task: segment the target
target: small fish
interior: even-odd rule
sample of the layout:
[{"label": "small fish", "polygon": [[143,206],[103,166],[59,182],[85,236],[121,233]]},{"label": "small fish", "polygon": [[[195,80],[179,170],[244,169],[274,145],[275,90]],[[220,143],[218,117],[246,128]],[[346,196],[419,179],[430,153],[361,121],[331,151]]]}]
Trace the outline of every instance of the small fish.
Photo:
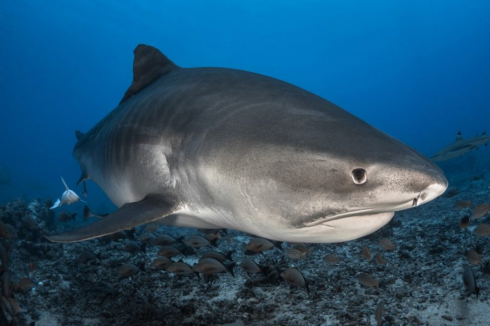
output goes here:
[{"label": "small fish", "polygon": [[147,226],[146,224],[144,231],[145,229],[145,232],[153,233],[154,232],[158,229],[159,225],[157,224],[148,224]]},{"label": "small fish", "polygon": [[461,200],[456,202],[454,207],[456,210],[460,210],[466,208],[471,207],[472,204],[471,201],[463,201]]},{"label": "small fish", "polygon": [[241,262],[240,265],[243,270],[248,274],[250,274],[263,273],[263,269],[258,266],[254,261],[248,258],[244,258]]},{"label": "small fish", "polygon": [[127,264],[123,264],[118,271],[118,274],[122,275],[124,277],[129,277],[135,274],[144,268],[140,267],[137,267],[136,265],[129,263],[125,263]]},{"label": "small fish", "polygon": [[142,243],[142,244],[136,241],[130,240],[126,240],[124,245],[123,250],[129,253],[134,254],[138,252],[146,252],[146,243]]},{"label": "small fish", "polygon": [[293,267],[290,267],[281,273],[280,276],[291,285],[295,287],[305,288],[308,294],[309,294],[309,289],[307,281],[299,270]]},{"label": "small fish", "polygon": [[471,218],[474,219],[479,219],[486,215],[489,211],[490,209],[490,205],[488,204],[478,204],[474,209]]},{"label": "small fish", "polygon": [[374,261],[378,264],[384,266],[385,266],[386,262],[386,261],[381,253],[377,253],[374,258]]},{"label": "small fish", "polygon": [[217,238],[213,239],[215,240],[209,241],[205,238],[199,235],[191,235],[183,240],[184,244],[190,247],[196,248],[200,248],[204,247],[211,246],[217,247],[217,243],[218,239]]},{"label": "small fish", "polygon": [[328,263],[328,264],[333,265],[337,264],[340,260],[336,255],[332,254],[326,254],[328,255],[324,256],[323,260]]},{"label": "small fish", "polygon": [[362,258],[369,261],[371,258],[371,254],[370,250],[367,246],[363,246],[361,249],[360,254],[361,258]]},{"label": "small fish", "polygon": [[379,302],[375,310],[375,319],[378,326],[381,326],[383,322],[383,317],[387,316],[386,315],[384,308],[383,302]]},{"label": "small fish", "polygon": [[216,233],[207,233],[205,234],[205,238],[210,242],[214,241],[215,239],[219,240],[221,237],[221,231],[219,230],[217,230]]},{"label": "small fish", "polygon": [[150,233],[146,232],[139,236],[139,241],[146,243],[153,243],[153,241],[158,237],[152,233]]},{"label": "small fish", "polygon": [[379,280],[375,280],[371,275],[365,273],[361,273],[358,275],[358,279],[361,284],[368,287],[375,287],[379,289]]},{"label": "small fish", "polygon": [[396,244],[395,244],[388,238],[384,238],[379,241],[379,244],[383,250],[388,251],[395,251],[396,249]]},{"label": "small fish", "polygon": [[101,257],[101,252],[100,252],[97,254],[96,254],[91,251],[86,250],[81,252],[77,259],[77,262],[80,264],[86,264],[97,259],[100,259]]},{"label": "small fish", "polygon": [[451,159],[460,156],[469,152],[477,149],[481,145],[485,145],[489,142],[490,138],[485,132],[480,136],[476,136],[475,138],[467,139],[463,139],[461,132],[458,132],[457,138],[454,143],[442,149],[434,155],[431,159],[434,162],[439,162]]},{"label": "small fish", "polygon": [[76,218],[77,213],[72,213],[65,211],[63,211],[59,213],[59,217],[60,221],[64,222],[65,223],[71,220],[75,221],[75,216]]},{"label": "small fish", "polygon": [[162,270],[166,269],[169,265],[174,263],[173,261],[166,257],[163,256],[155,258],[151,264],[151,267],[155,269],[159,269]]},{"label": "small fish", "polygon": [[486,236],[490,235],[490,226],[487,224],[480,224],[475,228],[474,232],[480,236]]},{"label": "small fish", "polygon": [[194,274],[194,272],[191,267],[190,268],[187,264],[180,262],[176,262],[167,266],[165,270],[168,272],[178,275],[189,275]]},{"label": "small fish", "polygon": [[299,244],[295,244],[294,243],[293,248],[300,251],[303,255],[304,256],[311,254],[312,250],[305,245],[306,244],[300,243]]},{"label": "small fish", "polygon": [[460,228],[467,228],[470,224],[470,216],[466,215],[467,216],[463,216],[460,220],[459,223]]},{"label": "small fish", "polygon": [[171,258],[179,255],[181,252],[180,250],[172,246],[164,246],[162,247],[161,247],[157,254],[159,256],[163,256],[169,258]]},{"label": "small fish", "polygon": [[474,265],[478,265],[480,263],[481,259],[480,255],[474,250],[470,250],[466,255],[467,258],[470,263]]},{"label": "small fish", "polygon": [[228,260],[228,261],[232,261],[232,255],[234,251],[229,251],[226,255],[222,253],[213,251],[209,251],[202,254],[202,255],[200,259],[208,258],[212,258],[222,263]]},{"label": "small fish", "polygon": [[301,258],[304,257],[304,253],[303,253],[297,249],[292,248],[288,248],[285,252],[285,254],[288,258],[296,260]]},{"label": "small fish", "polygon": [[78,195],[73,191],[69,189],[66,183],[62,177],[61,178],[62,182],[66,189],[64,193],[62,194],[61,199],[57,199],[53,206],[50,207],[50,209],[54,209],[60,206],[65,205],[69,205],[79,201],[85,202],[84,201],[80,199]]},{"label": "small fish", "polygon": [[205,259],[200,259],[198,263],[193,267],[193,271],[199,273],[206,275],[210,275],[220,273],[224,273],[228,271],[234,278],[234,274],[233,269],[235,265],[235,263],[231,263],[230,265],[226,266],[220,262],[212,258],[203,258]]},{"label": "small fish", "polygon": [[92,217],[97,217],[95,218],[101,219],[104,217],[108,216],[110,214],[97,214],[93,213],[87,205],[85,205],[84,208],[83,215],[83,219],[86,220]]},{"label": "small fish", "polygon": [[252,255],[273,249],[274,247],[278,248],[282,251],[282,242],[272,242],[266,239],[260,238],[254,238],[249,241],[245,248],[246,249],[245,254],[248,255]]},{"label": "small fish", "polygon": [[467,292],[469,296],[473,294],[479,295],[479,289],[476,283],[475,277],[472,268],[468,266],[465,270],[463,274],[463,281],[467,290]]},{"label": "small fish", "polygon": [[153,244],[156,245],[161,246],[166,245],[170,245],[174,243],[179,240],[167,235],[159,235],[153,240]]}]

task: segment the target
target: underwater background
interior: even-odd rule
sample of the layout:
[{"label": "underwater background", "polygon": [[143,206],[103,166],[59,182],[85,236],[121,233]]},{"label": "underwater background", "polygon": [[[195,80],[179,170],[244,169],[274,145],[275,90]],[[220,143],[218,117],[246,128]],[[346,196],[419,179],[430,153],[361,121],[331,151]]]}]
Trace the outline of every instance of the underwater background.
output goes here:
[{"label": "underwater background", "polygon": [[[79,194],[83,187],[74,185],[80,176],[80,167],[71,154],[76,141],[75,130],[86,132],[116,107],[132,80],[133,51],[139,43],[154,46],[180,67],[222,67],[246,70],[283,80],[319,95],[429,157],[455,140],[459,131],[465,139],[490,131],[490,2],[482,0],[408,1],[357,1],[351,0],[319,1],[46,1],[2,0],[0,4],[0,205],[6,205],[2,212],[24,212],[35,198],[56,200],[64,190],[60,177]],[[314,294],[309,298],[294,291],[289,301],[273,301],[282,307],[297,307],[297,300],[311,300],[296,316],[322,316],[314,302],[318,296],[332,297],[327,307],[353,304],[352,314],[328,312],[337,319],[309,320],[310,325],[376,325],[371,315],[382,292],[391,317],[377,325],[409,325],[424,324],[436,311],[427,309],[418,317],[412,312],[394,314],[394,306],[406,306],[407,293],[431,283],[442,302],[453,295],[459,301],[465,292],[461,277],[467,260],[466,251],[473,247],[478,253],[490,251],[487,237],[475,240],[460,232],[458,221],[476,205],[490,202],[490,147],[480,146],[477,150],[438,164],[446,174],[453,193],[421,208],[396,214],[395,222],[373,237],[336,246],[314,245],[309,247],[309,258],[297,263],[310,279]],[[238,310],[235,297],[226,298],[225,291],[213,289],[229,306],[204,309],[187,303],[181,311],[187,323],[173,315],[165,324],[224,324],[238,319],[235,308],[247,325],[269,314],[266,309],[259,315]],[[73,262],[83,250],[102,253],[106,258],[120,251],[121,243],[112,243],[103,249],[94,242],[69,246],[44,245],[38,257],[38,276],[28,275],[35,283],[50,273],[50,262]],[[102,304],[90,322],[73,319],[69,308],[43,320],[39,325],[49,325],[51,320],[58,320],[60,325],[138,324],[151,326],[158,319],[142,308],[126,319]],[[391,238],[399,247],[385,271],[359,263],[358,251],[364,246],[376,246],[381,235]],[[111,261],[104,260],[84,268],[70,266],[56,271],[71,283],[70,275],[90,283],[92,274],[117,273],[117,267],[129,257],[115,255]],[[357,297],[371,309],[363,313],[350,299],[348,283],[361,269],[382,279],[381,291],[369,287],[366,299]],[[113,295],[121,301],[119,308],[133,304],[131,296],[136,290],[157,279],[157,275],[147,273],[139,279],[107,279],[108,287],[130,289]],[[88,181],[90,207],[96,212],[108,212],[116,208],[99,187]],[[329,271],[327,285],[314,282],[328,263],[324,256],[330,252],[344,257],[345,265]],[[79,203],[64,208],[78,215],[76,221],[56,222],[57,232],[86,223],[82,218],[84,204]],[[85,299],[66,299],[66,293],[39,286],[37,294],[57,292],[56,301],[48,301],[52,305],[74,307],[77,300],[88,306]],[[12,246],[12,266],[24,266],[36,249]],[[437,317],[440,324],[485,325],[459,310],[452,319]],[[188,296],[192,283],[166,278],[176,297]],[[230,232],[232,241],[219,250],[240,250],[249,239],[237,232]],[[281,283],[262,283],[266,295],[250,285],[257,300],[265,300]],[[476,274],[482,290],[490,288],[490,264]],[[490,311],[489,293],[479,297],[477,312]],[[292,265],[276,250],[262,260],[269,262],[276,255],[281,268]],[[251,293],[239,292],[242,278],[225,284],[245,298]],[[387,284],[397,284],[404,294],[387,295]],[[151,293],[138,296],[141,307],[151,306]],[[292,316],[265,324],[299,324]],[[38,307],[41,297],[30,302],[27,293],[22,298],[28,308]],[[202,323],[188,319],[203,310]],[[217,316],[207,315],[214,309],[228,311]],[[167,231],[176,238],[187,231]],[[207,297],[201,293],[197,301],[206,303]],[[52,286],[68,286],[51,279]],[[468,206],[456,206],[463,201],[472,201]],[[343,293],[344,299],[336,297],[330,293]],[[29,317],[35,321],[40,317],[34,313]],[[429,269],[432,274],[416,274]],[[406,283],[401,287],[398,276]],[[448,292],[441,292],[447,284]]]}]

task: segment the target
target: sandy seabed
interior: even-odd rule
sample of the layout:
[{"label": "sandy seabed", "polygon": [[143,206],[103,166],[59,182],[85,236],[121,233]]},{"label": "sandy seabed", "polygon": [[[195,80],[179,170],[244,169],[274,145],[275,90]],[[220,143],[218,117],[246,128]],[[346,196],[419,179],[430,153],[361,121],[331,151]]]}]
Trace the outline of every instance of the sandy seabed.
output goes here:
[{"label": "sandy seabed", "polygon": [[[47,242],[39,234],[44,230],[31,230],[22,217],[35,211],[28,209],[28,203],[14,202],[0,208],[0,218],[6,223],[17,223],[18,238],[7,240],[11,275],[14,282],[25,276],[33,280],[31,289],[18,290],[13,295],[28,310],[22,314],[37,326],[76,325],[324,325],[377,325],[374,313],[376,306],[382,301],[386,314],[381,325],[490,325],[490,238],[477,235],[459,227],[460,217],[471,214],[471,209],[455,210],[454,205],[459,200],[471,200],[473,205],[490,202],[490,182],[482,178],[469,182],[453,197],[441,197],[423,206],[397,213],[392,221],[376,233],[362,239],[340,244],[310,244],[311,254],[299,260],[288,259],[281,250],[275,249],[251,257],[261,266],[269,266],[269,276],[258,274],[249,276],[238,265],[250,236],[239,232],[229,231],[230,243],[223,234],[217,250],[222,252],[235,251],[233,259],[238,262],[234,278],[229,273],[199,278],[195,276],[178,276],[150,268],[151,263],[157,256],[158,246],[148,245],[146,252],[131,254],[122,250],[125,239],[103,243],[97,240],[71,244],[55,244]],[[382,250],[378,241],[388,236],[397,246],[396,251],[383,252],[386,266],[362,258],[359,253],[364,245],[370,248],[372,257]],[[302,288],[291,288],[279,275],[280,271],[292,266],[297,267],[308,281],[310,293]],[[462,280],[463,271],[468,266],[472,266],[481,294],[468,296]],[[124,262],[140,265],[143,261],[146,268],[129,277],[123,277],[116,272]],[[357,277],[358,273],[367,273],[380,282],[380,288],[361,286]],[[78,264],[77,258],[84,249],[101,254],[101,258],[86,264]],[[178,236],[199,233],[194,229],[161,228],[154,232]],[[465,255],[471,248],[482,253],[482,261],[477,266],[471,265]],[[196,256],[181,256],[173,258],[194,265],[201,253],[213,249],[204,247]],[[329,253],[335,254],[340,260],[337,265],[329,265],[322,258]],[[471,224],[488,223],[488,216]],[[30,262],[37,262],[37,269],[31,270],[28,266]],[[75,227],[72,222],[66,228]]]}]

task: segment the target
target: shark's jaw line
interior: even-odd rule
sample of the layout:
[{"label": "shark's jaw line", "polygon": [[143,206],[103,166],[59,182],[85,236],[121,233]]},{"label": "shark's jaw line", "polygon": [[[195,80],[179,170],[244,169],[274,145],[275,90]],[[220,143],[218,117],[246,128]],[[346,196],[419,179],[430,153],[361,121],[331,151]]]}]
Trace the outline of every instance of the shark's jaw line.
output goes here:
[{"label": "shark's jaw line", "polygon": [[375,215],[381,213],[395,212],[398,211],[413,207],[415,202],[415,207],[417,204],[419,196],[408,201],[404,201],[397,204],[384,204],[378,205],[371,207],[364,207],[354,208],[350,211],[338,214],[327,216],[308,223],[304,223],[301,227],[313,227],[319,225],[327,225],[326,223],[338,220],[361,216]]}]

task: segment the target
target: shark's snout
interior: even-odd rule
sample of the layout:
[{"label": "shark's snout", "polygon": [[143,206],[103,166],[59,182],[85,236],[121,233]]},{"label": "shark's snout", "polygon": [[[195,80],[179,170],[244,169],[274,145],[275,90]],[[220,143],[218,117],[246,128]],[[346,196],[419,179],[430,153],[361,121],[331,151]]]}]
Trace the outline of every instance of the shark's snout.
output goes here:
[{"label": "shark's snout", "polygon": [[438,197],[444,193],[448,186],[448,182],[443,172],[438,169],[428,177],[431,179],[430,184],[422,191],[416,200],[414,199],[415,206],[428,202]]}]

